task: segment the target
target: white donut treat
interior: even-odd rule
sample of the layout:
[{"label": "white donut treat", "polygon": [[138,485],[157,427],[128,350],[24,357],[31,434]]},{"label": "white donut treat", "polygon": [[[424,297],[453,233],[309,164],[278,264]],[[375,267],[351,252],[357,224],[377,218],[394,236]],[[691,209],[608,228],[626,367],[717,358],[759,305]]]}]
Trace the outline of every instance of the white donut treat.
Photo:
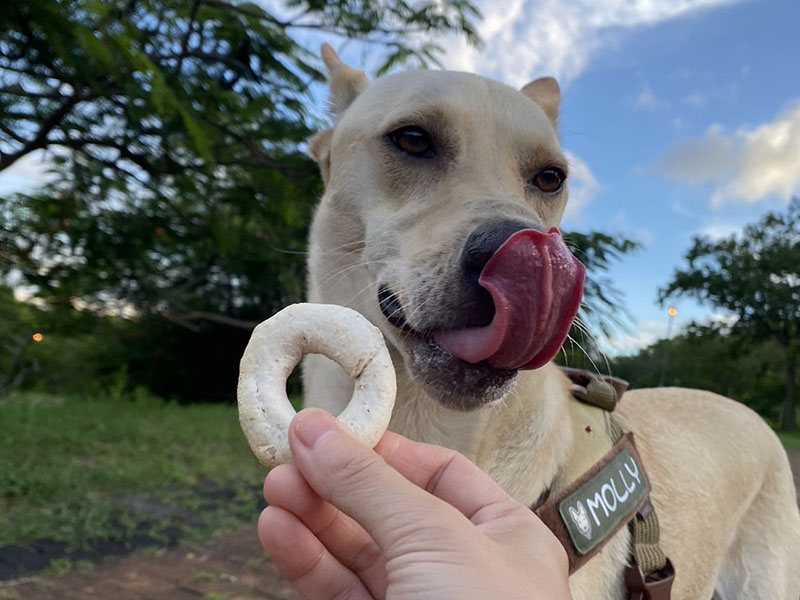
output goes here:
[{"label": "white donut treat", "polygon": [[286,381],[303,356],[310,353],[322,354],[339,364],[356,383],[350,402],[336,418],[371,448],[375,446],[387,428],[395,400],[396,388],[395,372],[380,330],[355,310],[335,305],[303,303],[290,305],[256,327],[241,359],[238,389],[238,403],[240,424],[252,450],[259,462],[268,467],[291,462],[288,433],[290,422],[296,414],[286,395]]}]

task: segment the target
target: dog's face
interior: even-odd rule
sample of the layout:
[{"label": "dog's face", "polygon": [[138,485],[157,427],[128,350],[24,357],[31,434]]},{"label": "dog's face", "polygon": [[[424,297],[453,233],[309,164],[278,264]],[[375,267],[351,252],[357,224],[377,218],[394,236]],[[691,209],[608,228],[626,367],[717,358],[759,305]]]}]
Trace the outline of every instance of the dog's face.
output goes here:
[{"label": "dog's face", "polygon": [[[511,387],[521,360],[531,366],[536,360],[526,342],[497,341],[517,337],[509,331],[474,334],[496,322],[497,304],[507,302],[526,310],[530,290],[507,291],[503,282],[492,287],[490,279],[505,280],[518,268],[509,257],[498,258],[498,249],[522,230],[537,230],[516,244],[534,247],[534,261],[555,273],[547,285],[566,287],[575,274],[559,276],[569,262],[554,245],[555,232],[545,233],[559,224],[567,199],[567,162],[561,151],[555,126],[560,94],[554,79],[537,80],[520,91],[473,75],[448,72],[419,72],[396,75],[369,85],[361,73],[347,67],[328,49],[324,57],[331,72],[332,103],[340,118],[334,129],[319,134],[311,143],[311,154],[320,164],[327,190],[315,218],[309,280],[318,300],[350,305],[377,324],[411,376],[443,405],[466,410],[501,398]],[[486,358],[483,346],[511,344],[517,363]],[[559,293],[547,292],[548,301],[565,303]],[[574,304],[574,292],[565,292]]]}]

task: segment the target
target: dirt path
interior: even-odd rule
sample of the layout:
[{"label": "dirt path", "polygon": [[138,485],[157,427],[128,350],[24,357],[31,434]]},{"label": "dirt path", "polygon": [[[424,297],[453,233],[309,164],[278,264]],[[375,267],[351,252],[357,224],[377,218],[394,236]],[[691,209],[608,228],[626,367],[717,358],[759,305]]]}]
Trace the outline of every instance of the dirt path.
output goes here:
[{"label": "dirt path", "polygon": [[74,571],[58,576],[37,576],[0,584],[0,599],[6,600],[133,600],[295,600],[300,597],[294,593],[265,556],[257,540],[254,525],[220,536],[200,547],[185,546],[167,551],[158,556],[132,555],[108,565],[100,565],[88,571]]},{"label": "dirt path", "polygon": [[[257,541],[254,526],[247,527],[218,537],[200,547],[182,547],[167,551],[158,556],[132,555],[108,565],[101,565],[87,571],[74,571],[58,576],[41,576],[0,583],[0,600],[107,600],[111,598],[118,600],[294,600],[300,598],[289,587],[263,553]],[[789,450],[788,454],[793,471],[800,505],[800,452]]]}]

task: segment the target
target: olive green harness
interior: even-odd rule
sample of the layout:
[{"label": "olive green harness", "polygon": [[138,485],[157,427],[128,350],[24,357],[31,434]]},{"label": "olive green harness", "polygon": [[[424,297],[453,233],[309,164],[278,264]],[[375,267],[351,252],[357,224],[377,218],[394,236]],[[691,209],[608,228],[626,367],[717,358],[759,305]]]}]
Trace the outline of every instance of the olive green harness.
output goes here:
[{"label": "olive green harness", "polygon": [[569,459],[549,488],[532,508],[557,537],[567,551],[571,575],[587,562],[627,523],[631,534],[631,558],[625,577],[630,600],[669,600],[675,573],[673,566],[659,546],[660,531],[657,516],[649,497],[650,485],[631,432],[625,433],[613,418],[613,412],[619,399],[627,388],[627,382],[613,377],[601,377],[583,370],[563,369],[573,384],[569,405],[574,441]]}]

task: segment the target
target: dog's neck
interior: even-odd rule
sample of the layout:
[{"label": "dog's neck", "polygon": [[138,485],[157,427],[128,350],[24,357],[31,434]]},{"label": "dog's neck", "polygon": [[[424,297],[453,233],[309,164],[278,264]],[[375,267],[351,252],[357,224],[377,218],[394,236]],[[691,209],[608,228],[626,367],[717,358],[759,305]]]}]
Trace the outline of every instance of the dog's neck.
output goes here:
[{"label": "dog's neck", "polygon": [[424,392],[423,388],[408,375],[401,370],[397,373],[398,383],[398,394],[390,425],[390,429],[413,439],[455,449],[475,462],[481,451],[486,429],[491,427],[491,419],[496,407],[486,407],[467,412],[452,410],[443,407]]},{"label": "dog's neck", "polygon": [[568,385],[556,366],[548,365],[535,371],[521,372],[516,386],[502,401],[466,413],[445,408],[425,393],[419,384],[405,374],[398,373],[398,397],[390,425],[392,430],[414,439],[455,449],[477,464],[518,501],[529,505],[549,486],[568,457],[572,436],[566,400],[568,396]]}]

